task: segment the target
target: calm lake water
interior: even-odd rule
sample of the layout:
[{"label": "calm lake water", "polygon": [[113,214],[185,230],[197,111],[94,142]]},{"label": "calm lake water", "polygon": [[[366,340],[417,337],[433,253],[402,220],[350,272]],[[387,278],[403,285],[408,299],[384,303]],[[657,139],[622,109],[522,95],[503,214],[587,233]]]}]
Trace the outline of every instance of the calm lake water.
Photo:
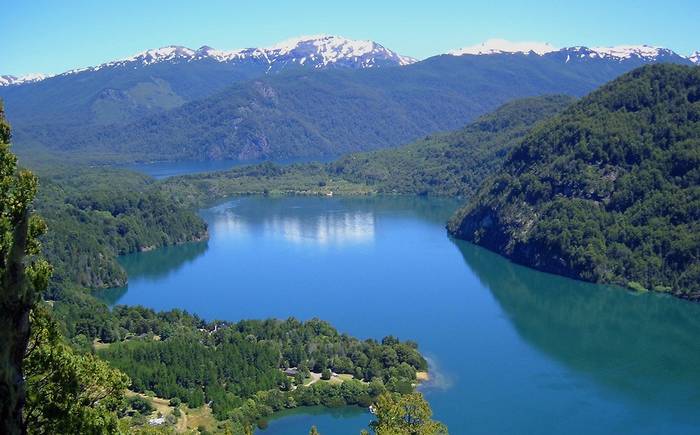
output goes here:
[{"label": "calm lake water", "polygon": [[[447,237],[443,224],[456,206],[451,201],[414,198],[359,198],[237,198],[202,212],[210,226],[210,241],[132,255],[122,258],[131,280],[127,289],[113,289],[106,297],[119,304],[141,304],[158,309],[183,308],[211,319],[318,317],[329,321],[340,330],[362,338],[396,335],[403,339],[415,339],[431,363],[432,381],[422,387],[438,418],[448,424],[451,434],[622,434],[667,434],[700,433],[700,305],[651,294],[638,295],[616,288],[583,283],[519,267],[486,250]],[[372,416],[357,408],[336,410],[312,409],[294,411],[272,420],[262,435],[304,435],[314,423],[323,435],[358,434]]]},{"label": "calm lake water", "polygon": [[190,161],[186,160],[184,161],[162,162],[136,163],[125,165],[124,167],[131,170],[144,173],[156,179],[161,179],[180,175],[227,170],[235,166],[246,164],[235,160],[216,160]]},{"label": "calm lake water", "polygon": [[[138,163],[128,164],[123,166],[124,168],[143,173],[157,179],[169,178],[175,176],[208,172],[224,171],[237,166],[249,165],[264,162],[262,161],[219,160],[180,160],[173,161]],[[278,160],[269,160],[279,165],[288,165],[296,163],[303,163],[312,161],[319,162],[327,162],[333,160],[332,156],[323,158],[303,159],[305,158]]]}]

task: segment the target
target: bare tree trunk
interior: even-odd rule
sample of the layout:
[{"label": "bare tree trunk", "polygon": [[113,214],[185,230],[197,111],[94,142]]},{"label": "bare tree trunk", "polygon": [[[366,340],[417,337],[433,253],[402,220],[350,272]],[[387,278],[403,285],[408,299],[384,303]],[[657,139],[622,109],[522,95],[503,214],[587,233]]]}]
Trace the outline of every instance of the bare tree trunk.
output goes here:
[{"label": "bare tree trunk", "polygon": [[22,362],[27,348],[29,337],[29,312],[34,302],[35,296],[31,285],[28,281],[23,261],[27,246],[29,214],[26,210],[14,230],[12,247],[6,262],[0,292],[0,433],[9,435],[26,434],[26,428],[22,414],[26,398],[22,368]]}]

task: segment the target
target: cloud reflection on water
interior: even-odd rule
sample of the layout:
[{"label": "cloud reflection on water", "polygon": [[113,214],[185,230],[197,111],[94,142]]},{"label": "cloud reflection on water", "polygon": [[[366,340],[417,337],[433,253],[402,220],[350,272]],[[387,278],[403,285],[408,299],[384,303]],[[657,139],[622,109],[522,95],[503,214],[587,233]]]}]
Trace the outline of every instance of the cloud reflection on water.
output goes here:
[{"label": "cloud reflection on water", "polygon": [[288,214],[275,214],[254,220],[249,216],[237,213],[236,209],[232,208],[218,215],[212,223],[213,229],[219,234],[229,234],[239,236],[249,235],[260,230],[266,237],[280,238],[286,241],[297,244],[340,245],[370,243],[374,242],[376,219],[374,213],[370,211],[332,211],[319,215],[309,215],[301,212]]}]

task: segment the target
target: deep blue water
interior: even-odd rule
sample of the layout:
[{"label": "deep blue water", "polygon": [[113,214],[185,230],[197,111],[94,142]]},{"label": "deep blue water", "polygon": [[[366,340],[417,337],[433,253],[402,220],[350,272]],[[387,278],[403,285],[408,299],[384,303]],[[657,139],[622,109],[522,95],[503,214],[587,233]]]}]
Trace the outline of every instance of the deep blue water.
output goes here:
[{"label": "deep blue water", "polygon": [[201,161],[180,161],[166,162],[134,163],[123,166],[128,169],[147,174],[156,179],[161,179],[180,175],[200,173],[226,170],[244,164],[239,161],[231,160],[205,160]]},{"label": "deep blue water", "polygon": [[[109,297],[122,304],[141,304],[158,309],[183,308],[211,319],[321,317],[342,331],[363,338],[396,335],[403,339],[415,339],[431,363],[432,381],[422,387],[437,417],[448,425],[452,434],[490,433],[589,434],[667,434],[700,433],[700,305],[652,294],[637,295],[618,288],[583,283],[519,267],[488,251],[448,237],[443,226],[456,204],[450,201],[419,198],[236,198],[201,213],[210,224],[210,241],[137,254],[122,258],[131,279],[128,288],[111,290]],[[323,435],[358,434],[371,417],[361,409],[324,411],[316,408],[294,412],[272,421],[263,435],[305,434],[314,423]]]}]

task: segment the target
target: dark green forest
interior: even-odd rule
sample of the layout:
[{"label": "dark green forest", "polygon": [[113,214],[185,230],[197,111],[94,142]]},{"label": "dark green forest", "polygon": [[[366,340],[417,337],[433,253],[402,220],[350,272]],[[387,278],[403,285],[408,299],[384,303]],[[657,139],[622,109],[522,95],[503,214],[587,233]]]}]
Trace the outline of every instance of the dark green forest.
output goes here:
[{"label": "dark green forest", "polygon": [[429,136],[424,139],[398,148],[348,155],[328,165],[328,174],[356,183],[368,185],[381,194],[404,194],[458,196],[468,197],[474,193],[482,181],[500,167],[508,152],[535,124],[556,114],[573,102],[575,98],[564,96],[545,96],[520,99],[503,105],[493,112],[480,117],[476,121],[457,131]]},{"label": "dark green forest", "polygon": [[[369,406],[383,391],[409,393],[416,382],[416,372],[427,370],[427,364],[414,342],[402,342],[392,337],[386,337],[380,342],[369,340],[362,341],[339,333],[327,323],[316,319],[305,322],[294,320],[250,320],[233,323],[217,321],[209,323],[180,311],[157,313],[143,308],[117,307],[113,314],[123,332],[130,338],[124,341],[118,341],[98,351],[99,355],[131,377],[131,389],[138,392],[152,391],[159,397],[178,400],[194,409],[209,402],[217,419],[229,419],[250,424],[281,409],[312,405],[340,406],[351,405]],[[353,379],[331,384],[321,383],[310,385],[310,372],[318,373],[325,372],[351,375]],[[289,377],[279,369],[294,367],[297,375]]]},{"label": "dark green forest", "polygon": [[483,185],[474,199],[454,217],[449,227],[453,234],[489,248],[531,267],[589,281],[620,284],[639,291],[654,290],[692,299],[700,299],[700,68],[655,64],[636,70],[604,86],[552,119],[538,126],[509,154],[502,169]]}]

